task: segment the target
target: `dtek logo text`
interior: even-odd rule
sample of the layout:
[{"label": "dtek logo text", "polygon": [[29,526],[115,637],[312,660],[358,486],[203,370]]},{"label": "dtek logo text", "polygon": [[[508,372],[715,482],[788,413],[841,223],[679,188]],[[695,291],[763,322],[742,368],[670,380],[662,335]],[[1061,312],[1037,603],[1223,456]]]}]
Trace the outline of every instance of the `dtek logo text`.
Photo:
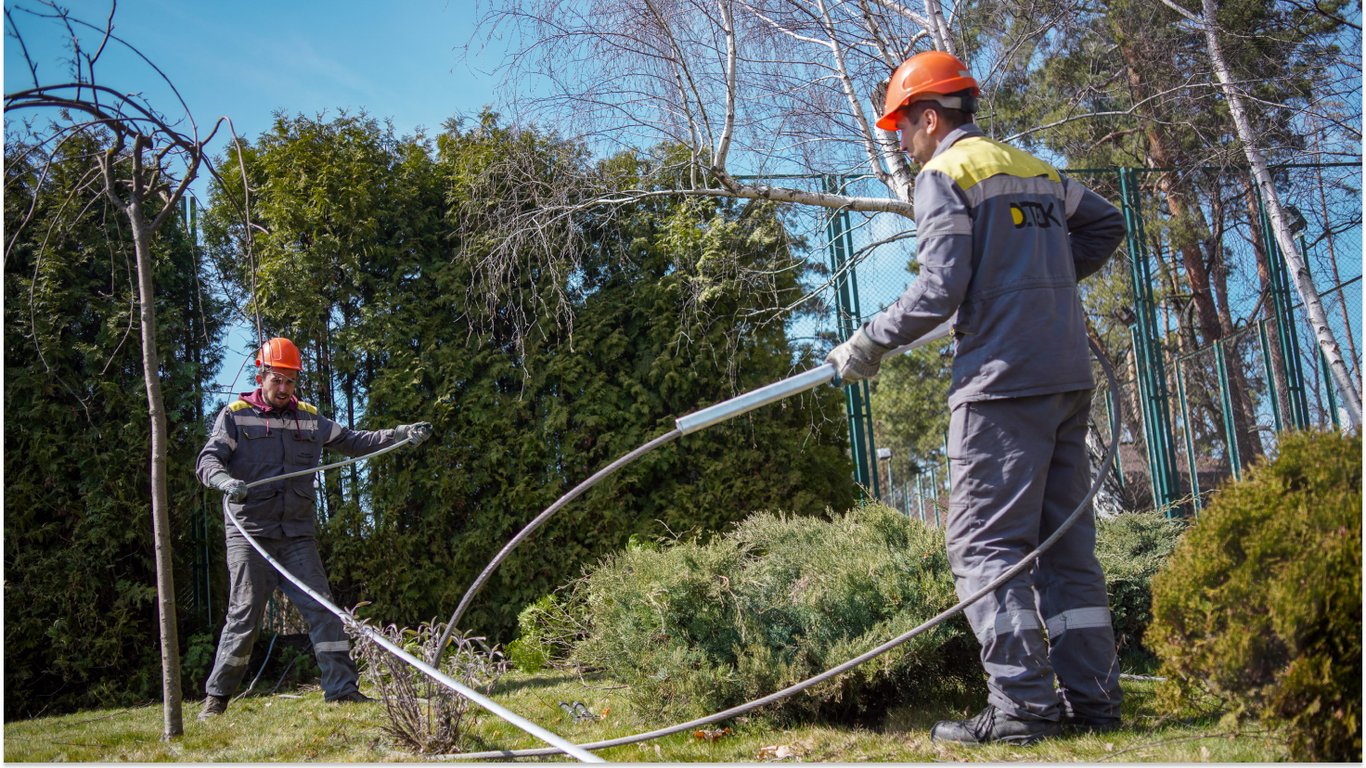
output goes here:
[{"label": "dtek logo text", "polygon": [[1061,222],[1054,214],[1054,203],[1045,204],[1034,202],[1016,202],[1010,204],[1010,211],[1014,225],[1017,229],[1029,226],[1044,228],[1050,228],[1054,226],[1062,226]]}]

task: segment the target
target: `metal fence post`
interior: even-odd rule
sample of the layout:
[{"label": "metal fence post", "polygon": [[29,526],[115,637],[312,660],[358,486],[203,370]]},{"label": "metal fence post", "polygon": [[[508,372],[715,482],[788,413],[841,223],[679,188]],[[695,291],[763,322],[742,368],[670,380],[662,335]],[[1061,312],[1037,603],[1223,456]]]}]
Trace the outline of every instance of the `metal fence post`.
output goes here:
[{"label": "metal fence post", "polygon": [[1189,402],[1185,392],[1183,371],[1181,361],[1178,356],[1174,361],[1179,403],[1182,416],[1184,442],[1186,450],[1191,492],[1193,499],[1193,510],[1198,515],[1202,505],[1194,443],[1191,426],[1191,420]]},{"label": "metal fence post", "polygon": [[1213,343],[1220,395],[1221,407],[1231,472],[1235,480],[1241,480],[1241,461],[1233,415],[1233,405],[1228,380],[1223,340],[1219,339]]},{"label": "metal fence post", "polygon": [[1277,337],[1284,363],[1287,386],[1286,397],[1290,412],[1286,416],[1291,426],[1298,429],[1306,429],[1309,424],[1307,400],[1303,368],[1299,354],[1299,341],[1294,319],[1292,294],[1285,259],[1273,233],[1270,220],[1259,191],[1257,199],[1260,222],[1259,234],[1268,259],[1271,277],[1272,308],[1277,321],[1278,331]]},{"label": "metal fence post", "polygon": [[1337,401],[1334,392],[1335,385],[1326,355],[1319,349],[1318,357],[1324,379],[1324,388],[1326,395],[1331,422],[1335,431],[1341,430]]},{"label": "metal fence post", "polygon": [[1263,366],[1266,377],[1268,393],[1276,434],[1282,432],[1284,428],[1279,394],[1277,388],[1271,349],[1266,329],[1266,320],[1257,321],[1258,325],[1258,335],[1263,357]]},{"label": "metal fence post", "polygon": [[[1126,482],[1123,470],[1123,464],[1118,452],[1115,457],[1115,461],[1113,471],[1117,484],[1121,491],[1125,490],[1126,486]],[[1107,387],[1105,395],[1105,400],[1107,423],[1114,423],[1114,394],[1112,390]]]},{"label": "metal fence post", "polygon": [[1172,440],[1168,387],[1156,318],[1156,304],[1152,292],[1152,275],[1147,253],[1138,187],[1132,168],[1119,168],[1122,208],[1126,223],[1136,321],[1131,327],[1131,335],[1138,364],[1139,391],[1150,463],[1150,478],[1155,506],[1171,516],[1179,497],[1173,456],[1175,452]]},{"label": "metal fence post", "polygon": [[[830,254],[830,263],[835,282],[835,307],[837,328],[842,340],[849,340],[857,329],[861,315],[857,302],[856,273],[848,264],[848,247],[849,239],[847,211],[839,210],[829,216],[826,231]],[[850,445],[856,480],[861,489],[872,489],[874,498],[878,497],[878,480],[870,459],[873,450],[872,427],[868,382],[845,385],[846,409],[849,425]],[[827,175],[824,179],[825,190],[829,193],[837,192],[837,178]]]}]

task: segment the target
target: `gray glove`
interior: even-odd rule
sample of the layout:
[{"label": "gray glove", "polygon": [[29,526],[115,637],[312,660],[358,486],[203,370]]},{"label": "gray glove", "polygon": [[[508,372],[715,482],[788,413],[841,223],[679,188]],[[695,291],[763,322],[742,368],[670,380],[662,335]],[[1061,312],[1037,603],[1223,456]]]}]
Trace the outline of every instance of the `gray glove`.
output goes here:
[{"label": "gray glove", "polygon": [[835,365],[837,374],[836,384],[845,384],[873,378],[877,375],[882,358],[890,349],[871,340],[861,327],[849,340],[832,350],[825,361]]},{"label": "gray glove", "polygon": [[248,494],[248,489],[245,482],[232,477],[224,472],[219,472],[209,479],[211,486],[225,493],[230,502],[239,503],[245,500]]},{"label": "gray glove", "polygon": [[430,437],[432,433],[432,425],[426,421],[412,424],[401,425],[395,428],[395,432],[400,440],[411,438],[412,445],[415,447],[419,445]]}]

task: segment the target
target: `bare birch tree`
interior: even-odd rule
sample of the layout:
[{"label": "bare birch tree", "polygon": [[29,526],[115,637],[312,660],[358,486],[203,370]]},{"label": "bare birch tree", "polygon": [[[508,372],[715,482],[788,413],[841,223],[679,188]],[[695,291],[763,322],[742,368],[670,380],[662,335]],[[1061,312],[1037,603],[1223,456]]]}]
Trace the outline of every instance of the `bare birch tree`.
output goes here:
[{"label": "bare birch tree", "polygon": [[[914,51],[959,47],[951,35],[958,13],[954,4],[896,2],[892,0],[591,0],[579,4],[533,0],[494,0],[481,14],[480,39],[505,35],[514,41],[506,64],[507,102],[521,123],[536,122],[586,140],[593,149],[611,150],[668,144],[688,148],[680,186],[691,194],[769,200],[909,216],[913,174],[892,133],[874,127],[882,105],[872,98],[897,65]],[[871,197],[787,187],[754,179],[828,173],[873,175],[891,194]],[[997,61],[987,61],[981,71],[988,96]],[[615,190],[608,202],[646,195],[645,190]],[[1041,29],[1056,29],[1065,19],[1040,18]]]},{"label": "bare birch tree", "polygon": [[[33,114],[45,116],[49,122],[30,129],[35,147],[59,146],[77,136],[90,136],[94,145],[108,148],[92,159],[87,186],[102,195],[128,220],[136,257],[139,328],[142,342],[142,369],[151,429],[150,472],[163,686],[163,739],[182,735],[180,667],[166,472],[168,443],[166,409],[161,386],[152,249],[157,232],[176,215],[178,204],[207,161],[206,146],[215,132],[201,138],[186,107],[187,130],[177,128],[137,93],[110,88],[97,81],[96,72],[100,59],[112,45],[134,49],[113,33],[113,8],[102,26],[84,22],[56,4],[44,3],[39,7],[6,8],[7,34],[21,47],[33,86],[5,94],[4,113],[7,121]],[[58,24],[71,42],[69,79],[44,84],[26,46],[18,17]],[[96,46],[84,47],[81,41],[93,30]],[[15,241],[18,232],[8,232],[6,247]],[[169,86],[164,74],[152,67]]]}]

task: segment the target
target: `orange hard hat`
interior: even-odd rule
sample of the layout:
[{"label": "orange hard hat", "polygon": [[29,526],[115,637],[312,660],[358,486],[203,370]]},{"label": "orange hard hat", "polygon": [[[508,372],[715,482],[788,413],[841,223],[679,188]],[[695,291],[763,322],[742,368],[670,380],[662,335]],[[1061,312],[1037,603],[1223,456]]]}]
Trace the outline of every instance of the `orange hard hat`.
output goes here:
[{"label": "orange hard hat", "polygon": [[896,112],[918,100],[931,99],[939,101],[948,107],[970,112],[975,111],[975,100],[964,100],[956,107],[941,97],[968,89],[975,98],[980,92],[977,81],[972,77],[964,63],[954,55],[941,51],[928,51],[911,56],[896,69],[887,84],[883,113],[876,123],[878,128],[889,131],[896,131]]},{"label": "orange hard hat", "polygon": [[269,340],[263,344],[258,354],[256,361],[257,366],[266,366],[272,368],[302,371],[301,356],[299,350],[288,338],[277,337]]}]

